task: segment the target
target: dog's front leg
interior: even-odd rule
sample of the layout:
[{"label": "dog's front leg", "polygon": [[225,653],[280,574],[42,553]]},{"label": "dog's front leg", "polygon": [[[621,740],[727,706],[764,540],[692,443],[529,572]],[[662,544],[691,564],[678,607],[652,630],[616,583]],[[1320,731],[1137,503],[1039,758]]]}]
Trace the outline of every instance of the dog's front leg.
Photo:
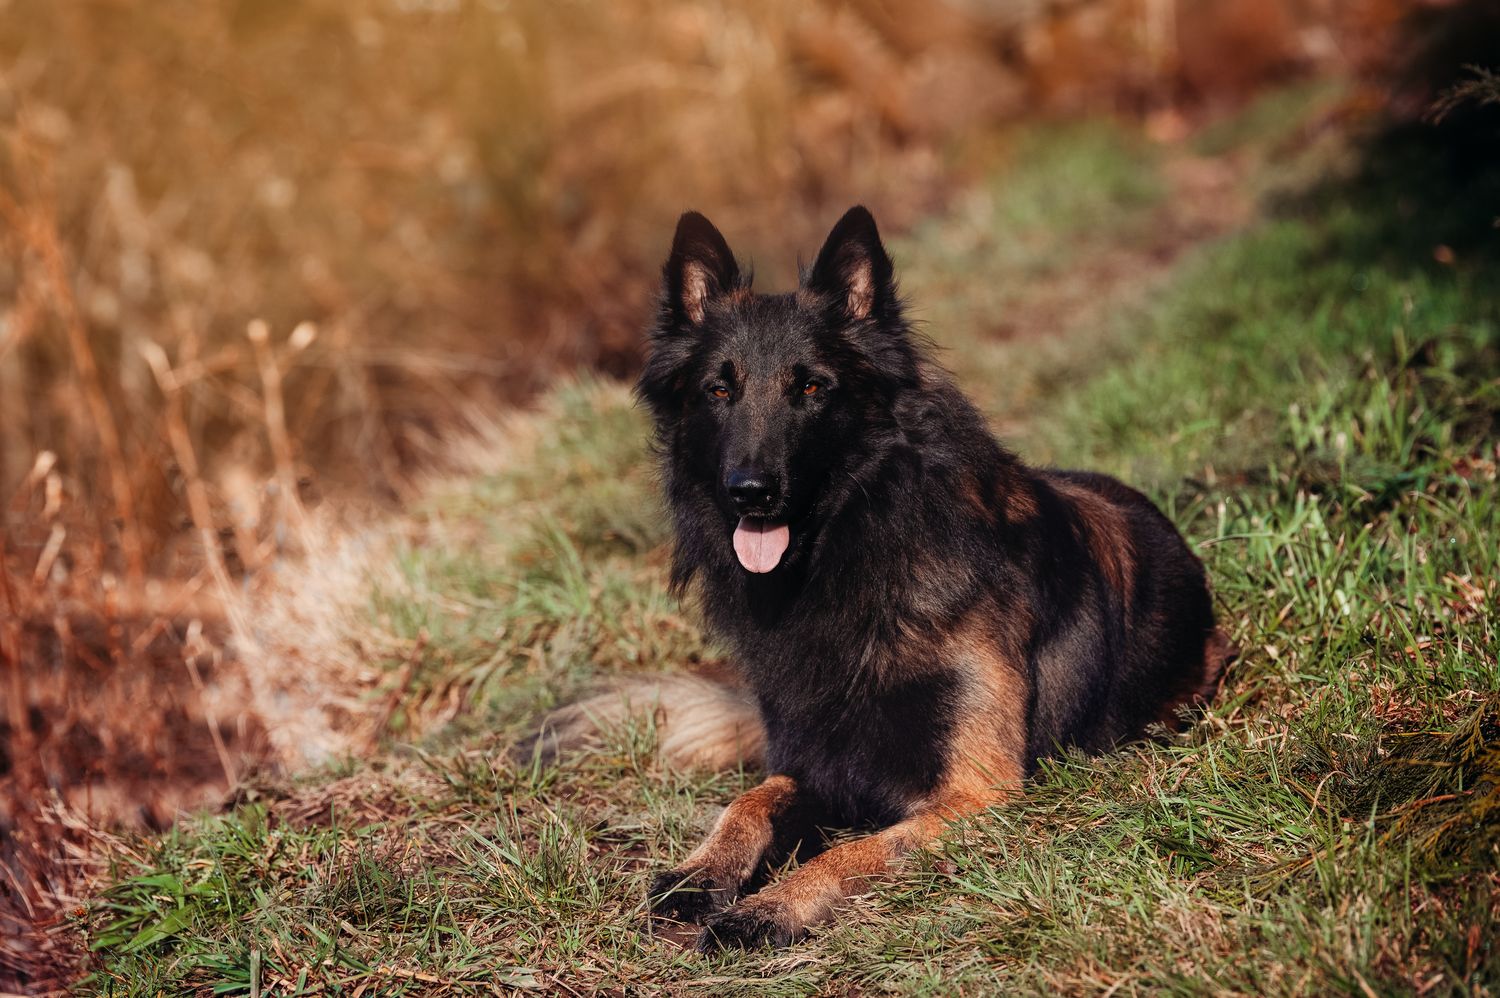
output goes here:
[{"label": "dog's front leg", "polygon": [[834,847],[817,856],[779,882],[706,919],[696,946],[705,953],[732,947],[784,946],[804,936],[810,927],[829,919],[848,896],[862,892],[873,878],[890,870],[904,855],[933,841],[952,820],[978,811],[1005,798],[1006,794],[939,794],[910,817],[879,832]]},{"label": "dog's front leg", "polygon": [[706,839],[678,867],[655,876],[649,894],[653,914],[682,921],[695,921],[734,902],[777,839],[777,825],[796,807],[798,792],[796,782],[787,775],[773,775],[729,804]]}]

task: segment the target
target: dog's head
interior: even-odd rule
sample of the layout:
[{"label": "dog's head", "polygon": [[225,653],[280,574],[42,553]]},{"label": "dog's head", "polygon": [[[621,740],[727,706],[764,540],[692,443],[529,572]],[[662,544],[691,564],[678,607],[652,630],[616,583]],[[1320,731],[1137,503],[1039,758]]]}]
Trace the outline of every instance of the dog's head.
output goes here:
[{"label": "dog's head", "polygon": [[722,234],[703,216],[692,212],[681,216],[667,263],[651,353],[637,389],[654,414],[660,444],[666,451],[672,502],[714,511],[722,531],[718,542],[731,548],[741,569],[754,574],[770,573],[795,560],[823,518],[860,488],[859,469],[892,426],[897,394],[917,381],[917,359],[902,316],[891,264],[870,212],[857,206],[840,218],[794,294],[753,294]]}]

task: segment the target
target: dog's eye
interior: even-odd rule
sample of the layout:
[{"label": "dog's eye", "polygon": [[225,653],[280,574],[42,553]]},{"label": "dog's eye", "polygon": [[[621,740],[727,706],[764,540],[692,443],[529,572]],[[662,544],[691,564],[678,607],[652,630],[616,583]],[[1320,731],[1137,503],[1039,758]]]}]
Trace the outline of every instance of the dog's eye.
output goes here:
[{"label": "dog's eye", "polygon": [[727,387],[723,385],[713,385],[708,389],[708,393],[712,396],[719,399],[724,399],[728,398],[730,393]]},{"label": "dog's eye", "polygon": [[802,386],[801,393],[804,396],[811,396],[817,393],[822,387],[817,381],[808,381]]}]

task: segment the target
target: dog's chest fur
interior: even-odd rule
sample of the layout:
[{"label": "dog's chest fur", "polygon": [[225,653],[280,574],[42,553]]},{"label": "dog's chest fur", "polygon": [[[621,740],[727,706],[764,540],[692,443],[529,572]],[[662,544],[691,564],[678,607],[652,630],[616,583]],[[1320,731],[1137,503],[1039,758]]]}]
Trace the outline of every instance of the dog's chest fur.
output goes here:
[{"label": "dog's chest fur", "polygon": [[955,670],[936,668],[925,674],[892,682],[837,689],[805,683],[763,683],[757,692],[767,730],[769,766],[794,777],[826,806],[828,823],[841,826],[885,825],[906,817],[911,807],[938,784],[945,768],[963,681]]},{"label": "dog's chest fur", "polygon": [[[828,823],[837,825],[886,824],[900,819],[941,781],[972,678],[946,645],[953,625],[979,596],[971,580],[951,576],[948,584],[914,596],[912,587],[896,584],[898,575],[909,577],[913,567],[888,560],[881,566],[841,558],[826,573],[789,591],[780,579],[774,593],[787,599],[786,606],[756,603],[756,580],[734,600],[709,599],[718,610],[715,628],[733,642],[739,667],[754,691],[766,726],[769,768],[793,776],[826,806]],[[889,593],[889,599],[870,599],[870,593]]]}]

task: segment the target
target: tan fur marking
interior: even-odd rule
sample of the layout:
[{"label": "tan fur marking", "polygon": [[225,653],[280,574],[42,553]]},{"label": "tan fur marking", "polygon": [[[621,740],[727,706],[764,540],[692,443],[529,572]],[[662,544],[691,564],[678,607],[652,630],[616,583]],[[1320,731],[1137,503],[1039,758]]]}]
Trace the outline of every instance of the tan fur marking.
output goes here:
[{"label": "tan fur marking", "polygon": [[765,912],[795,936],[808,927],[830,919],[845,898],[865,891],[872,880],[886,873],[907,854],[934,841],[951,822],[999,801],[1000,797],[979,797],[947,792],[936,794],[913,816],[874,834],[842,843],[822,853],[774,885],[740,902],[738,907]]},{"label": "tan fur marking", "polygon": [[949,647],[970,678],[970,687],[951,747],[949,768],[940,786],[908,818],[877,833],[834,846],[772,886],[740,902],[740,907],[763,911],[795,935],[807,927],[830,918],[844,899],[866,889],[871,880],[887,872],[907,854],[927,845],[940,836],[949,823],[1018,795],[1024,779],[1026,689],[1022,677],[985,633],[978,619],[969,619],[959,629]]},{"label": "tan fur marking", "polygon": [[854,319],[864,319],[870,314],[873,308],[874,290],[873,277],[870,260],[862,259],[852,267],[846,275],[847,283],[847,292],[846,309],[849,316]]},{"label": "tan fur marking", "polygon": [[1007,521],[1011,523],[1021,523],[1037,516],[1039,509],[1035,495],[1029,484],[1018,483],[1012,487],[1005,490],[1002,499]]},{"label": "tan fur marking", "polygon": [[706,312],[706,305],[711,284],[711,279],[707,270],[702,264],[695,261],[688,261],[683,268],[682,304],[690,320],[695,324],[703,322]]},{"label": "tan fur marking", "polygon": [[[871,267],[869,261],[862,261],[851,269],[847,276],[847,284],[845,304],[846,313],[851,319],[860,320],[868,317],[873,309],[875,292]],[[815,308],[818,303],[818,295],[802,287],[796,294],[798,304],[805,308]]]},{"label": "tan fur marking", "polygon": [[1086,488],[1060,484],[1055,486],[1060,494],[1069,501],[1083,523],[1088,545],[1096,561],[1104,572],[1107,580],[1128,604],[1131,597],[1135,572],[1135,557],[1130,544],[1128,523],[1124,512],[1109,500]]},{"label": "tan fur marking", "polygon": [[722,883],[737,885],[749,879],[763,855],[772,844],[775,821],[795,799],[797,786],[790,776],[774,775],[730,803],[721,814],[709,836],[683,862],[681,870],[705,870]]},{"label": "tan fur marking", "polygon": [[967,478],[960,487],[960,498],[969,506],[987,523],[993,527],[996,523],[996,516],[994,511],[981,493],[978,482],[972,478]]},{"label": "tan fur marking", "polygon": [[1024,669],[1012,664],[985,629],[983,618],[976,613],[960,625],[950,646],[953,658],[968,665],[969,684],[963,716],[959,719],[950,749],[949,771],[945,783],[946,792],[989,798],[997,792],[1003,796],[1018,794],[1025,777],[1027,683]]}]

